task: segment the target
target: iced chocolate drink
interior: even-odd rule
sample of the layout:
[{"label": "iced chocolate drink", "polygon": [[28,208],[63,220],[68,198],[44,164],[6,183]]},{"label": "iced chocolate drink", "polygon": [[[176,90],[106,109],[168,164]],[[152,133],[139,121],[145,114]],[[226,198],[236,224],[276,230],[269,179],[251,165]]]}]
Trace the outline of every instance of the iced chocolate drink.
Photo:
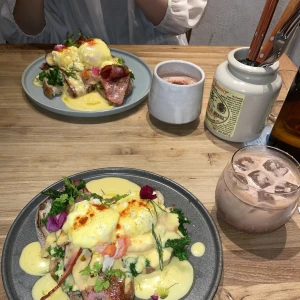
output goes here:
[{"label": "iced chocolate drink", "polygon": [[240,230],[255,233],[271,232],[277,229],[286,223],[293,213],[297,205],[297,201],[300,196],[300,174],[299,163],[292,157],[286,153],[276,148],[263,146],[250,146],[241,149],[235,153],[231,161],[224,170],[218,182],[216,189],[216,204],[219,215],[227,222]]}]

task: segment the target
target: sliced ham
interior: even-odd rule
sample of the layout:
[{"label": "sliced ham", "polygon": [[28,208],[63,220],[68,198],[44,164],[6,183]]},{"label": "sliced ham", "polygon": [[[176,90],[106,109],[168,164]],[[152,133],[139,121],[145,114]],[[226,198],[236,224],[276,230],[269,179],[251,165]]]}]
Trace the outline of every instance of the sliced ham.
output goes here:
[{"label": "sliced ham", "polygon": [[101,69],[100,74],[100,81],[104,89],[105,97],[108,100],[117,105],[121,105],[123,103],[124,99],[131,91],[131,86],[132,86],[131,82],[129,69],[125,66],[107,65]]},{"label": "sliced ham", "polygon": [[131,240],[129,236],[128,236],[125,235],[119,238],[118,237],[117,244],[117,249],[116,253],[114,257],[116,259],[118,259],[125,255],[129,246],[131,245]]},{"label": "sliced ham", "polygon": [[116,246],[114,244],[110,244],[108,245],[102,250],[101,254],[104,256],[105,255],[109,255],[107,256],[113,257],[115,255],[116,251]]},{"label": "sliced ham", "polygon": [[117,79],[120,78],[125,77],[130,74],[129,69],[125,66],[117,65],[107,65],[101,69],[100,74],[102,79],[111,80]]},{"label": "sliced ham", "polygon": [[119,237],[116,242],[116,244],[110,244],[106,243],[104,244],[97,244],[95,250],[103,255],[108,255],[109,257],[113,257],[114,259],[118,259],[125,255],[129,246],[131,245],[131,240],[129,236],[124,235],[124,236]]},{"label": "sliced ham", "polygon": [[83,299],[94,300],[132,300],[134,299],[134,295],[133,280],[131,279],[123,278],[121,279],[117,277],[113,276],[110,279],[110,285],[108,289],[103,290],[100,292],[96,292],[92,289],[88,289],[86,292],[88,293],[88,297]]},{"label": "sliced ham", "polygon": [[105,98],[115,104],[119,106],[123,103],[126,95],[127,95],[127,91],[130,85],[130,76],[128,75],[125,77],[120,78],[113,80],[106,80],[101,78],[100,80],[104,89]]}]

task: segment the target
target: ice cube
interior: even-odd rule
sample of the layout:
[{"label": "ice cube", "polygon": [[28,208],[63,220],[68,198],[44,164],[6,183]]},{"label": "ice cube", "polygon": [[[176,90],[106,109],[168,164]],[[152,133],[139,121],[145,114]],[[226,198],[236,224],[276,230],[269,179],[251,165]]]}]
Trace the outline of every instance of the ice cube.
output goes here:
[{"label": "ice cube", "polygon": [[234,165],[238,167],[239,168],[244,171],[248,171],[254,168],[255,164],[251,157],[242,157],[234,161]]},{"label": "ice cube", "polygon": [[288,168],[280,161],[275,159],[268,159],[263,165],[263,166],[267,171],[271,172],[277,177],[282,177],[288,172]]},{"label": "ice cube", "polygon": [[247,190],[248,188],[248,181],[245,175],[244,174],[235,172],[232,178],[233,178],[233,180],[239,188],[244,189],[242,190]]},{"label": "ice cube", "polygon": [[269,193],[262,190],[263,191],[258,191],[258,200],[261,201],[273,201],[275,200],[273,195]]},{"label": "ice cube", "polygon": [[245,175],[241,173],[235,173],[235,177],[243,183],[246,184],[248,184],[248,181]]},{"label": "ice cube", "polygon": [[265,173],[260,170],[256,170],[248,174],[248,178],[249,176],[255,184],[262,189],[263,189],[273,184],[273,183],[272,179],[268,177]]},{"label": "ice cube", "polygon": [[275,196],[262,190],[263,191],[258,191],[258,202],[260,207],[263,207],[268,208],[272,207],[276,205],[276,201]]},{"label": "ice cube", "polygon": [[292,192],[297,190],[298,186],[292,183],[286,181],[282,181],[284,182],[281,182],[275,186],[275,193],[287,193]]}]

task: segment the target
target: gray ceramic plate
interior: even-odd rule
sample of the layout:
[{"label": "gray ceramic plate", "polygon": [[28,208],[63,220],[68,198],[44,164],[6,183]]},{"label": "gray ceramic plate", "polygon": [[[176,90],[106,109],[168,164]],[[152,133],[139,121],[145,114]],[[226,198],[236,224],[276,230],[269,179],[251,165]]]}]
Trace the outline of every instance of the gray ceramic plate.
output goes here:
[{"label": "gray ceramic plate", "polygon": [[48,99],[44,94],[42,88],[33,85],[34,78],[41,72],[40,67],[45,61],[44,56],[36,60],[27,67],[23,73],[22,78],[22,85],[24,90],[29,97],[31,99],[38,105],[49,111],[64,115],[78,117],[101,117],[120,113],[130,109],[136,106],[146,98],[150,89],[152,78],[152,72],[148,65],[141,59],[134,55],[124,51],[116,49],[111,49],[112,55],[123,58],[126,64],[133,72],[135,76],[133,92],[130,95],[126,97],[122,105],[108,110],[94,111],[78,111],[68,108],[62,101],[60,96],[57,96],[52,99]]},{"label": "gray ceramic plate", "polygon": [[[104,177],[115,176],[130,180],[141,186],[145,185],[149,185],[163,193],[165,200],[167,206],[174,205],[178,208],[182,209],[187,218],[191,220],[191,224],[186,226],[192,243],[199,241],[205,244],[206,248],[206,252],[202,257],[198,258],[191,255],[189,259],[194,268],[195,277],[193,285],[190,292],[185,299],[196,300],[207,300],[212,299],[218,286],[222,270],[222,250],[219,235],[215,225],[211,217],[207,211],[197,198],[184,188],[171,180],[156,174],[145,171],[135,169],[119,168],[105,168],[101,169],[92,170],[70,176],[71,179],[83,179],[88,181]],[[31,289],[38,277],[29,275],[22,271],[19,266],[19,258],[24,247],[29,243],[37,240],[34,222],[34,219],[39,203],[45,199],[45,195],[39,194],[28,203],[20,213],[12,225],[6,239],[3,250],[2,259],[2,276],[4,287],[9,299],[18,300],[16,299],[31,300]],[[61,180],[46,189],[58,189],[63,186],[63,181]]]}]

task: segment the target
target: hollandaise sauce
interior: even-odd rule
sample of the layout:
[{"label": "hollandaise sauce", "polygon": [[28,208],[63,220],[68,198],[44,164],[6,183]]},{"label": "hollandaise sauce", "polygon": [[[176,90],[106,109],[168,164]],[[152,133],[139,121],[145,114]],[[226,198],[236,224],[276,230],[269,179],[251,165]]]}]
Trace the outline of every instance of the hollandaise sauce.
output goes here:
[{"label": "hollandaise sauce", "polygon": [[34,85],[38,87],[42,87],[43,85],[42,81],[40,81],[38,77],[40,76],[38,75],[37,75],[34,80],[33,83]]},{"label": "hollandaise sauce", "polygon": [[20,267],[27,273],[31,275],[37,276],[41,276],[45,274],[49,271],[49,266],[50,260],[45,258],[41,258],[41,247],[39,242],[34,242],[29,244],[22,250],[22,252],[19,261]]},{"label": "hollandaise sauce", "polygon": [[122,195],[127,194],[131,192],[136,192],[140,190],[140,186],[128,180],[120,178],[114,177],[106,177],[108,178],[104,178],[92,181],[87,183],[87,188],[90,192],[100,194],[98,195],[110,197],[117,195],[116,194]]},{"label": "hollandaise sauce", "polygon": [[196,257],[200,257],[204,255],[205,251],[205,246],[204,244],[200,242],[197,242],[193,244],[191,248],[191,253]]},{"label": "hollandaise sauce", "polygon": [[193,281],[194,274],[192,265],[187,261],[180,261],[175,256],[171,261],[162,271],[158,270],[150,274],[142,274],[138,275],[135,279],[135,297],[143,299],[149,299],[149,295],[153,295],[153,291],[160,296],[160,299],[177,300],[185,296],[189,291],[192,285]]},{"label": "hollandaise sauce", "polygon": [[80,97],[74,98],[71,96],[69,94],[64,87],[64,91],[61,97],[63,102],[65,103],[65,105],[74,110],[85,111],[95,111],[112,109],[114,106],[113,104],[104,98],[96,91],[86,94]]},{"label": "hollandaise sauce", "polygon": [[[57,285],[57,282],[51,277],[50,273],[49,273],[37,280],[32,289],[32,294],[33,300],[39,300],[44,296]],[[53,300],[68,300],[69,298],[66,293],[62,292],[62,288],[58,288],[51,296],[46,299]]]}]

